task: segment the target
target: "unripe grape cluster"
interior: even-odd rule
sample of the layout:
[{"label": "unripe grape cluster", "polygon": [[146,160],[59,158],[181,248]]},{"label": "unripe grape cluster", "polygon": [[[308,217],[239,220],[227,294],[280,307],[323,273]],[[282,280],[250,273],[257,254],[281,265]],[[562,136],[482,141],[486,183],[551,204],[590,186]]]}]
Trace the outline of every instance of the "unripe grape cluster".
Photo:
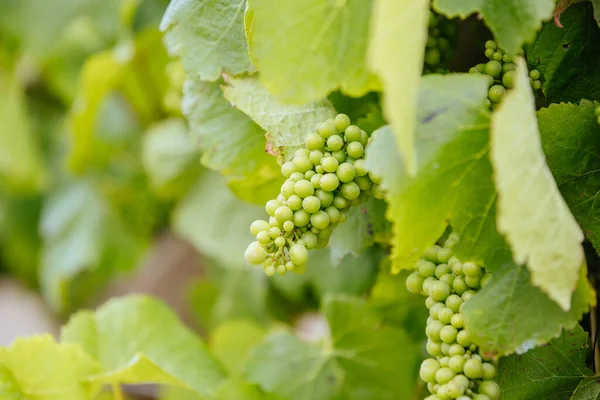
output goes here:
[{"label": "unripe grape cluster", "polygon": [[494,363],[481,356],[478,347],[471,341],[470,332],[466,329],[462,310],[464,306],[489,280],[491,276],[480,266],[473,262],[461,262],[453,253],[453,249],[459,241],[458,235],[451,233],[441,246],[435,245],[427,250],[417,263],[415,271],[408,276],[406,284],[409,291],[427,296],[425,303],[430,313],[427,323],[426,332],[428,339],[426,347],[427,351],[432,357],[422,362],[419,375],[426,383],[431,395],[425,400],[499,400],[500,388],[494,380],[496,376],[496,367]]},{"label": "unripe grape cluster", "polygon": [[269,216],[268,220],[257,220],[252,223],[250,229],[257,240],[250,244],[245,253],[245,258],[250,264],[261,265],[267,275],[282,275],[289,271],[303,274],[308,258],[308,250],[327,246],[330,237],[336,225],[344,221],[350,206],[359,204],[364,195],[371,194],[378,198],[383,198],[383,193],[377,178],[368,173],[365,167],[364,152],[370,136],[357,126],[352,125],[348,115],[340,114],[335,117],[317,125],[316,129],[307,136],[304,148],[297,150],[292,160],[285,162],[281,167],[282,174],[286,179],[277,198],[270,200],[266,203],[265,209]]},{"label": "unripe grape cluster", "polygon": [[[490,40],[486,42],[485,56],[491,61],[480,64],[470,69],[470,73],[481,74],[487,77],[489,81],[488,98],[485,105],[492,108],[501,102],[505,95],[507,90],[514,87],[516,79],[516,65],[513,60],[509,57],[497,46],[496,42]],[[534,69],[529,72],[530,84],[534,90],[538,90],[542,88],[541,75],[538,70]]]},{"label": "unripe grape cluster", "polygon": [[457,26],[455,22],[431,11],[430,13],[428,39],[426,45],[424,60],[424,73],[444,73],[448,72],[448,65],[453,54],[453,44],[457,35]]}]

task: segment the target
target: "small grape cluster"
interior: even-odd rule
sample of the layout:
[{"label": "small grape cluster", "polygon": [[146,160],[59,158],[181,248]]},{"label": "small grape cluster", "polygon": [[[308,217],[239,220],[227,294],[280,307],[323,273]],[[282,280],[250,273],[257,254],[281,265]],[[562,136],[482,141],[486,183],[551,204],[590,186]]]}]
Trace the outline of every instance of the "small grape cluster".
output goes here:
[{"label": "small grape cluster", "polygon": [[455,39],[457,34],[457,27],[455,23],[442,16],[431,11],[429,22],[429,31],[424,58],[424,73],[448,73],[448,64],[453,54],[453,48],[452,43]]},{"label": "small grape cluster", "polygon": [[452,252],[459,239],[457,233],[451,233],[441,246],[435,245],[427,250],[416,266],[416,270],[407,277],[406,285],[409,291],[428,296],[425,303],[430,313],[427,323],[426,332],[428,339],[426,347],[427,351],[433,358],[426,359],[421,365],[420,376],[427,384],[429,391],[433,394],[425,400],[448,400],[452,399],[465,400],[499,400],[500,388],[494,380],[496,373],[496,368],[493,362],[486,360],[479,354],[478,347],[472,343],[469,331],[465,327],[462,309],[465,303],[476,294],[481,287],[485,286],[491,277],[475,262],[461,262]]},{"label": "small grape cluster", "polygon": [[[470,70],[471,73],[482,74],[488,78],[489,82],[488,98],[485,105],[492,108],[501,102],[505,95],[507,90],[514,87],[516,78],[516,65],[513,59],[509,58],[497,45],[495,41],[490,40],[485,43],[486,48],[485,55],[491,61],[479,64]],[[535,90],[541,89],[542,85],[540,72],[536,69],[532,69],[529,74],[531,87]]]},{"label": "small grape cluster", "polygon": [[250,230],[257,240],[250,244],[245,253],[245,258],[250,264],[262,265],[266,274],[270,276],[275,274],[282,275],[289,271],[301,274],[305,271],[309,249],[326,247],[335,226],[345,220],[350,206],[359,204],[363,195],[371,194],[378,198],[383,198],[382,188],[378,185],[379,180],[368,173],[365,167],[364,150],[370,136],[357,126],[352,125],[348,115],[340,114],[335,117],[317,125],[316,130],[308,135],[305,141],[305,147],[297,150],[292,160],[282,164],[281,171],[286,179],[277,198],[267,201],[265,208],[270,217],[268,221],[260,220],[252,222]]}]

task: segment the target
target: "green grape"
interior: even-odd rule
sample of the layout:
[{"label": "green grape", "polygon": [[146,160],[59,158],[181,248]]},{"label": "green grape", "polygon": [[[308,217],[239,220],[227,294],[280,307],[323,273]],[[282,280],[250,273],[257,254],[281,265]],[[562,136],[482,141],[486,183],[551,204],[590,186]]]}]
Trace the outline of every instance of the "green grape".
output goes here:
[{"label": "green grape", "polygon": [[337,133],[336,129],[334,124],[329,122],[325,122],[318,125],[317,131],[324,139],[328,139],[331,136]]},{"label": "green grape", "polygon": [[363,192],[367,190],[371,187],[372,183],[367,177],[363,176],[355,176],[354,181],[359,187],[362,192]]},{"label": "green grape", "polygon": [[364,148],[362,144],[361,143],[357,141],[353,141],[348,144],[347,149],[347,153],[350,157],[355,159],[359,159],[363,156],[364,152]]},{"label": "green grape", "polygon": [[503,57],[503,54],[500,52],[497,51],[493,53],[492,58],[493,60],[498,61],[502,61]]},{"label": "green grape", "polygon": [[307,136],[305,143],[308,150],[319,150],[323,148],[325,143],[325,140],[320,134],[316,133],[312,133]]},{"label": "green grape", "polygon": [[286,221],[292,220],[293,216],[293,211],[287,206],[279,206],[275,211],[274,217],[279,221],[282,223]]},{"label": "green grape", "polygon": [[280,201],[276,200],[270,200],[266,203],[265,208],[266,212],[271,216],[274,216],[274,213],[277,208],[282,205]]},{"label": "green grape", "polygon": [[[313,165],[308,156],[304,156],[300,157],[296,157],[293,159],[293,163],[296,170],[297,171],[303,174],[313,168]],[[302,175],[302,178],[304,178],[304,175]]]},{"label": "green grape", "polygon": [[444,384],[452,380],[455,376],[456,375],[451,369],[447,367],[439,368],[435,375],[435,378],[438,383],[443,384]]},{"label": "green grape", "polygon": [[281,235],[281,229],[278,227],[271,227],[269,230],[270,237],[274,239]]},{"label": "green grape", "polygon": [[465,276],[474,277],[479,277],[481,273],[481,267],[475,263],[473,262],[467,262],[463,264],[463,268],[462,269]]},{"label": "green grape", "polygon": [[465,283],[470,287],[474,289],[476,289],[480,287],[480,278],[478,277],[465,276]]},{"label": "green grape", "polygon": [[266,257],[266,253],[264,249],[258,245],[250,245],[246,250],[244,255],[247,262],[253,265],[259,265],[264,261]]},{"label": "green grape", "polygon": [[320,210],[321,206],[321,202],[320,201],[317,197],[313,196],[309,196],[303,199],[302,202],[302,208],[306,211],[311,214],[315,213]]},{"label": "green grape", "polygon": [[338,132],[344,132],[346,128],[350,125],[351,122],[348,116],[344,114],[338,114],[334,119],[334,124]]},{"label": "green grape", "polygon": [[261,244],[265,244],[265,245],[271,242],[272,239],[268,231],[261,231],[263,232],[259,232],[256,237],[258,242]]},{"label": "green grape", "polygon": [[314,188],[310,181],[304,179],[297,181],[294,187],[294,191],[296,194],[302,198],[305,198],[314,194],[315,189]]},{"label": "green grape", "polygon": [[310,181],[313,176],[317,174],[316,173],[314,170],[310,170],[306,172],[305,171],[304,177],[305,179]]},{"label": "green grape", "polygon": [[437,357],[442,356],[441,344],[430,339],[427,341],[426,348],[427,352],[431,355]]},{"label": "green grape", "polygon": [[417,263],[416,267],[419,273],[424,277],[431,277],[435,275],[436,268],[436,264],[433,263],[433,262],[420,259]]},{"label": "green grape", "polygon": [[469,288],[465,281],[463,277],[459,276],[458,276],[454,278],[453,285],[452,284],[453,289],[457,294],[461,295],[465,293]]},{"label": "green grape", "polygon": [[361,136],[359,142],[364,146],[362,147],[366,146],[369,140],[369,135],[365,132],[367,131],[361,130]]},{"label": "green grape", "polygon": [[281,193],[286,199],[290,197],[294,193],[295,185],[295,181],[294,183],[291,179],[286,181],[285,181],[281,188]]},{"label": "green grape", "polygon": [[355,160],[353,164],[355,171],[356,176],[361,177],[365,177],[368,173],[365,163],[364,159],[360,158],[362,159]]},{"label": "green grape", "polygon": [[303,227],[307,225],[310,221],[310,214],[305,211],[305,210],[302,209],[295,212],[292,220],[295,226],[299,227]]},{"label": "green grape", "polygon": [[323,190],[331,192],[338,188],[340,182],[339,181],[338,177],[333,173],[327,173],[322,177],[320,181],[320,185]]},{"label": "green grape", "polygon": [[296,211],[302,208],[302,198],[295,194],[290,196],[287,200],[287,205],[291,210]]},{"label": "green grape", "polygon": [[358,198],[360,195],[360,189],[358,185],[354,182],[350,182],[342,184],[341,189],[342,196],[349,200],[353,200]]},{"label": "green grape", "polygon": [[435,383],[436,381],[435,377],[437,372],[440,368],[440,365],[438,361],[434,359],[425,359],[421,364],[419,375],[420,375],[421,379],[427,383]]},{"label": "green grape", "polygon": [[464,302],[465,302],[471,299],[476,293],[474,290],[468,289],[470,290],[465,291],[461,296]]},{"label": "green grape", "polygon": [[317,237],[314,233],[310,232],[306,232],[301,235],[301,239],[305,242],[307,249],[312,249],[316,247],[317,243]]},{"label": "green grape", "polygon": [[319,211],[315,213],[310,217],[310,222],[315,228],[320,229],[325,229],[330,223],[329,216],[326,212],[322,211]]},{"label": "green grape", "polygon": [[495,85],[490,88],[488,92],[488,99],[494,103],[500,103],[506,93],[506,89],[503,86],[499,85]]},{"label": "green grape", "polygon": [[439,321],[438,320],[434,320],[427,324],[426,329],[426,334],[428,338],[432,340],[437,342],[440,341],[440,333],[441,331],[445,325]]},{"label": "green grape", "polygon": [[438,313],[438,318],[441,322],[445,324],[449,324],[451,319],[454,314],[452,310],[446,307],[441,308]]},{"label": "green grape", "polygon": [[481,379],[483,376],[483,369],[481,361],[475,358],[470,359],[466,360],[463,369],[465,376],[472,379]]},{"label": "green grape", "polygon": [[344,143],[344,141],[342,137],[338,135],[331,135],[327,140],[327,147],[331,152],[339,150],[343,147]]},{"label": "green grape", "polygon": [[[408,290],[412,293],[418,294],[421,293],[421,290],[424,279],[418,272],[413,272],[407,277],[406,282],[406,286]],[[430,312],[431,314],[431,309]]]},{"label": "green grape", "polygon": [[361,137],[361,129],[355,125],[351,125],[346,128],[345,133],[345,140],[350,143],[351,142],[360,141]]},{"label": "green grape", "polygon": [[284,231],[289,232],[293,231],[294,229],[294,223],[291,221],[287,221],[283,223],[283,227]]},{"label": "green grape", "polygon": [[274,242],[275,242],[276,247],[281,248],[285,246],[286,242],[285,238],[281,236],[280,236],[276,238]]},{"label": "green grape", "polygon": [[485,44],[485,48],[488,49],[496,50],[497,49],[497,45],[495,41],[491,40],[487,40]]},{"label": "green grape", "polygon": [[313,164],[314,165],[318,166],[321,162],[323,157],[323,152],[319,150],[313,150],[309,155],[309,159]]},{"label": "green grape", "polygon": [[341,149],[342,150],[339,150],[332,152],[332,157],[334,157],[340,164],[346,161],[346,151]]},{"label": "green grape", "polygon": [[456,343],[450,345],[449,354],[451,356],[462,356],[465,354],[466,350],[461,346]]},{"label": "green grape", "polygon": [[281,165],[281,172],[282,174],[285,178],[289,178],[290,177],[292,173],[296,171],[295,168],[294,163],[290,161],[288,161]]},{"label": "green grape", "polygon": [[486,49],[484,54],[487,58],[492,59],[494,53],[495,53],[493,49]]},{"label": "green grape", "polygon": [[500,62],[494,60],[487,62],[485,69],[485,73],[495,78],[499,77],[502,71],[502,66]]},{"label": "green grape", "polygon": [[332,192],[323,190],[324,189],[317,189],[314,194],[320,202],[321,207],[326,207],[330,206],[333,202],[334,200],[334,196]]},{"label": "green grape", "polygon": [[471,345],[472,344],[470,334],[468,331],[463,329],[464,330],[459,331],[456,338],[457,343],[463,346],[463,347],[467,347]]},{"label": "green grape", "polygon": [[512,70],[505,72],[502,78],[503,85],[508,88],[513,88],[515,84],[516,76],[516,71]]},{"label": "green grape", "polygon": [[290,261],[289,261],[285,263],[285,269],[288,271],[294,271],[295,269],[295,265]]},{"label": "green grape", "polygon": [[536,69],[534,69],[529,72],[529,77],[535,81],[535,80],[539,80],[541,77],[541,73]]},{"label": "green grape", "polygon": [[487,395],[481,394],[476,394],[473,398],[473,400],[491,400]]},{"label": "green grape", "polygon": [[457,329],[461,329],[464,328],[465,324],[464,321],[464,317],[461,315],[463,314],[454,314],[451,319],[450,322],[450,323],[453,327]]},{"label": "green grape", "polygon": [[539,80],[534,80],[532,85],[533,89],[538,90],[540,90],[542,87],[542,82]]},{"label": "green grape", "polygon": [[292,173],[289,179],[293,182],[295,183],[299,181],[300,180],[304,179],[304,173],[302,172],[296,171]]},{"label": "green grape", "polygon": [[[430,299],[434,301],[435,302],[430,308],[430,315],[433,319],[437,320],[439,316],[439,311],[444,308],[444,304],[442,303],[437,302],[429,297],[427,298]],[[424,282],[424,279],[421,279],[422,282]]]},{"label": "green grape", "polygon": [[429,289],[429,294],[434,300],[439,301],[445,301],[450,294],[451,290],[450,286],[446,283],[442,281],[437,281],[432,283]]},{"label": "green grape", "polygon": [[440,332],[440,338],[442,342],[450,344],[454,342],[456,338],[458,333],[457,329],[450,325],[446,325]]},{"label": "green grape", "polygon": [[511,62],[508,62],[503,65],[503,73],[516,70],[516,64],[515,64]]},{"label": "green grape", "polygon": [[435,48],[431,48],[426,51],[424,59],[425,63],[432,65],[436,65],[440,63],[441,61],[441,54],[439,50]]},{"label": "green grape", "polygon": [[336,195],[333,200],[333,206],[339,209],[339,210],[343,210],[347,208],[349,204],[347,199],[341,196],[338,196]]},{"label": "green grape", "polygon": [[332,173],[337,171],[339,164],[338,160],[334,157],[330,156],[326,157],[321,160],[321,165],[323,168],[325,172],[329,172]]},{"label": "green grape", "polygon": [[462,373],[466,359],[461,355],[454,355],[450,357],[450,359],[448,367],[453,371],[456,373]]},{"label": "green grape", "polygon": [[339,210],[332,206],[328,206],[324,211],[328,214],[330,222],[333,224],[335,224],[339,222],[341,218],[341,214]]},{"label": "green grape", "polygon": [[[451,272],[451,268],[446,264],[438,264],[435,271],[435,276],[439,279],[444,275],[449,273]],[[439,258],[439,251],[441,251],[441,248],[436,254],[436,258],[440,259]]]},{"label": "green grape", "polygon": [[289,251],[290,259],[294,265],[303,265],[307,263],[308,257],[308,252],[305,246],[299,244],[295,244],[291,246]]},{"label": "green grape", "polygon": [[257,220],[252,223],[250,227],[251,234],[256,237],[260,232],[267,231],[271,228],[268,222],[263,220]]},{"label": "green grape", "polygon": [[354,166],[350,163],[341,163],[337,169],[336,174],[339,180],[339,181],[344,183],[351,182],[355,177],[355,173]]},{"label": "green grape", "polygon": [[273,227],[281,228],[282,226],[282,224],[274,217],[270,217],[268,223],[269,221],[270,226]]}]

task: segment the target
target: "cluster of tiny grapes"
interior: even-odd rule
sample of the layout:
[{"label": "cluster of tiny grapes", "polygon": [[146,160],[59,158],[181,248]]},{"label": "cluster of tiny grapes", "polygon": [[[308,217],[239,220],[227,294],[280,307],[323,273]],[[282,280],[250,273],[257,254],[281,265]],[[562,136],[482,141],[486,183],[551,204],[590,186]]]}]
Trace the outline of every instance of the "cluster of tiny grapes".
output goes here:
[{"label": "cluster of tiny grapes", "polygon": [[457,27],[455,23],[442,16],[431,11],[429,22],[429,30],[424,59],[424,73],[444,73],[448,72],[448,64],[453,54],[453,48],[452,43],[456,39]]},{"label": "cluster of tiny grapes", "polygon": [[286,179],[277,198],[267,201],[265,208],[270,220],[258,220],[251,223],[250,231],[257,239],[246,249],[245,258],[251,265],[262,265],[267,276],[282,275],[289,271],[301,274],[305,271],[309,249],[326,247],[335,226],[345,220],[350,206],[359,204],[364,195],[371,194],[378,198],[383,198],[383,192],[377,178],[368,173],[365,167],[364,150],[370,137],[367,133],[351,123],[348,115],[340,114],[335,117],[317,125],[316,130],[308,135],[305,141],[305,147],[297,150],[292,160],[285,162],[281,167],[282,174]]},{"label": "cluster of tiny grapes", "polygon": [[474,262],[461,262],[452,252],[459,239],[457,233],[451,233],[441,246],[435,245],[426,251],[422,258],[417,262],[416,270],[407,277],[406,285],[409,291],[427,296],[425,304],[429,310],[430,316],[427,321],[426,334],[428,338],[426,349],[432,357],[422,362],[419,376],[426,382],[431,395],[425,400],[498,400],[500,396],[500,388],[494,380],[496,376],[496,368],[493,362],[485,359],[479,354],[478,347],[472,343],[469,331],[465,327],[462,309],[465,303],[475,295],[480,288],[486,285],[491,276]]},{"label": "cluster of tiny grapes", "polygon": [[[495,41],[490,40],[485,43],[485,55],[491,61],[479,64],[470,70],[471,73],[482,74],[488,78],[489,82],[488,98],[486,101],[486,105],[491,108],[500,103],[504,97],[507,90],[514,87],[516,79],[516,65],[513,59],[509,58],[497,45]],[[542,82],[540,81],[541,75],[539,71],[535,69],[530,71],[529,75],[531,85],[534,90],[539,90],[542,86]]]}]

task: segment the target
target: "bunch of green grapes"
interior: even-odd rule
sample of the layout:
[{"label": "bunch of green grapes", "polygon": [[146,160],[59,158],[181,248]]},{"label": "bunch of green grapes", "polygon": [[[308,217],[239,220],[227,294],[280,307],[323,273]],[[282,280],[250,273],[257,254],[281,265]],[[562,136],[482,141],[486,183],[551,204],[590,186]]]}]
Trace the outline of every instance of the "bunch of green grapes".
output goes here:
[{"label": "bunch of green grapes", "polygon": [[[491,61],[480,64],[470,69],[470,73],[479,73],[485,75],[489,80],[489,87],[487,105],[489,107],[493,107],[501,102],[505,95],[507,90],[514,87],[516,78],[516,64],[497,45],[494,41],[490,40],[486,42],[485,56]],[[541,89],[542,85],[540,72],[536,69],[532,69],[529,74],[531,86],[535,90]]]},{"label": "bunch of green grapes", "polygon": [[455,41],[457,33],[457,27],[455,22],[431,11],[430,14],[428,39],[426,45],[424,60],[424,73],[444,73],[448,72],[448,65],[453,53],[453,44]]},{"label": "bunch of green grapes", "polygon": [[500,388],[494,380],[496,376],[496,367],[493,362],[482,357],[477,346],[472,343],[469,331],[465,327],[465,323],[462,311],[463,306],[488,282],[491,276],[480,266],[473,262],[461,262],[452,252],[459,239],[457,234],[451,233],[442,246],[436,245],[427,250],[416,266],[416,271],[407,277],[406,285],[409,291],[427,296],[425,303],[430,313],[426,329],[428,340],[426,347],[427,351],[432,357],[422,362],[419,375],[426,383],[431,395],[425,400],[447,400],[451,399],[466,400],[499,400]]},{"label": "bunch of green grapes", "polygon": [[250,264],[262,265],[267,275],[284,274],[288,271],[304,273],[309,249],[322,248],[326,246],[335,226],[345,220],[349,207],[360,203],[363,195],[371,194],[382,199],[383,194],[376,178],[369,174],[365,167],[364,150],[369,138],[367,132],[352,124],[347,114],[339,114],[334,118],[318,124],[315,131],[309,134],[305,141],[305,148],[297,150],[292,160],[284,163],[281,168],[285,181],[277,198],[267,202],[265,208],[270,220],[258,220],[251,223],[250,231],[257,239],[246,249],[245,258]]}]

